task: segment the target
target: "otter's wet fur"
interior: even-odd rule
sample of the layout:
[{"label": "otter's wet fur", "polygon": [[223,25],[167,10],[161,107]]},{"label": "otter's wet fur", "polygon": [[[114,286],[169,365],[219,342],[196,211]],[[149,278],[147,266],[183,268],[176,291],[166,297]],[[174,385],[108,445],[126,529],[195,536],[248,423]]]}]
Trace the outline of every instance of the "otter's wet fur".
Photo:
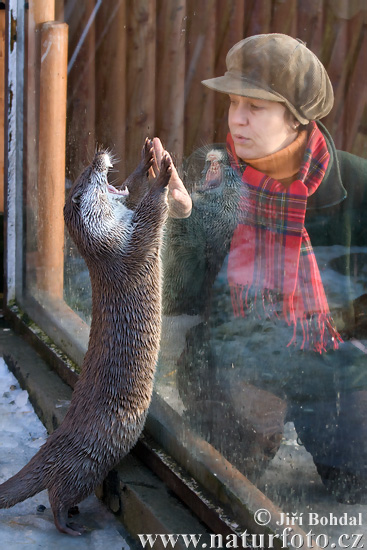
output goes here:
[{"label": "otter's wet fur", "polygon": [[[107,173],[111,163],[109,153],[101,151],[73,185],[64,208],[64,216],[67,227],[89,269],[92,287],[92,317],[89,344],[79,379],[74,390],[70,406],[63,422],[26,466],[14,476],[0,486],[0,508],[10,507],[47,488],[56,526],[61,532],[79,536],[83,529],[68,522],[68,510],[92,493],[108,473],[135,444],[143,428],[151,398],[154,374],[160,339],[161,313],[161,283],[160,252],[163,226],[167,215],[166,189],[172,170],[170,156],[163,154],[159,175],[149,183],[147,191],[134,211],[129,210],[108,192]],[[145,142],[141,163],[135,173],[134,186],[140,177],[142,188],[146,186],[148,169],[153,163],[153,147],[150,141]]]}]

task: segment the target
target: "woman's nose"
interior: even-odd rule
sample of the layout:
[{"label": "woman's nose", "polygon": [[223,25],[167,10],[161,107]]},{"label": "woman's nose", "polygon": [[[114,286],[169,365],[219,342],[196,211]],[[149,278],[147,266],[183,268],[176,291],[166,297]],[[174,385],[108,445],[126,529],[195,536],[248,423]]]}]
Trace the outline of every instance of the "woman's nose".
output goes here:
[{"label": "woman's nose", "polygon": [[234,117],[233,119],[236,124],[243,125],[247,125],[248,123],[248,110],[245,105],[239,105],[236,109],[234,113]]}]

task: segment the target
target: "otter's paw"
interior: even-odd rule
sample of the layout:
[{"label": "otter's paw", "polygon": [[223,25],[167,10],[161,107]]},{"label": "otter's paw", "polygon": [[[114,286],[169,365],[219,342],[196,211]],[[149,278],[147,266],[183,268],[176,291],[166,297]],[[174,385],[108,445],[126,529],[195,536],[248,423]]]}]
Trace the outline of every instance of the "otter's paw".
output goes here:
[{"label": "otter's paw", "polygon": [[168,185],[170,178],[172,174],[172,161],[170,155],[165,151],[162,156],[159,175],[156,179],[156,188],[164,188]]},{"label": "otter's paw", "polygon": [[145,140],[142,150],[141,157],[141,161],[138,167],[142,174],[148,174],[149,169],[152,167],[155,161],[153,143],[153,141],[147,137]]},{"label": "otter's paw", "polygon": [[67,534],[73,536],[78,536],[82,535],[85,531],[84,527],[76,523],[68,521],[68,509],[62,508],[57,510],[53,510],[54,514],[54,520],[56,528],[62,533]]}]

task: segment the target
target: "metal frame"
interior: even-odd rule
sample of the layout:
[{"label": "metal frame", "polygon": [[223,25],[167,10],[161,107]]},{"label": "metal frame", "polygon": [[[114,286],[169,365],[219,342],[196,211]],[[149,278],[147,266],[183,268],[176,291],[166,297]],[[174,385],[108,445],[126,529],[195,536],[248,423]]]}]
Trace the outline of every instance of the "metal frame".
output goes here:
[{"label": "metal frame", "polygon": [[4,154],[5,211],[5,239],[4,262],[5,273],[4,288],[4,306],[15,300],[15,296],[22,293],[23,283],[23,246],[22,242],[23,230],[23,120],[24,111],[23,101],[18,99],[24,97],[24,3],[17,0],[9,0],[6,4],[6,38],[5,79],[5,92],[4,121],[5,125]]}]

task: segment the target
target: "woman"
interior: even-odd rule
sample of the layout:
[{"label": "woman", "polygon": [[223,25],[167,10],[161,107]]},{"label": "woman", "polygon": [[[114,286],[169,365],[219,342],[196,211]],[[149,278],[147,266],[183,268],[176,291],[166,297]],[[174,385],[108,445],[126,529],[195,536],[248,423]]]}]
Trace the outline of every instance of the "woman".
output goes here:
[{"label": "woman", "polygon": [[[312,245],[328,247],[336,244],[343,247],[341,295],[344,300],[343,318],[347,328],[344,339],[354,336],[355,318],[349,282],[350,247],[365,244],[365,229],[357,220],[367,205],[366,187],[367,161],[336,150],[331,138],[319,120],[329,113],[333,105],[333,90],[325,69],[316,56],[300,41],[280,33],[251,36],[239,42],[227,54],[227,71],[224,76],[203,81],[208,88],[230,95],[227,145],[204,149],[205,165],[196,170],[192,168],[200,154],[194,155],[186,167],[187,185],[196,187],[191,200],[176,171],[172,178],[171,210],[178,219],[170,221],[165,269],[165,311],[171,315],[183,314],[198,315],[203,322],[187,335],[187,350],[180,359],[179,390],[198,428],[240,468],[251,475],[251,467],[273,456],[279,444],[286,405],[288,418],[294,421],[300,439],[312,456],[324,484],[341,502],[361,501],[367,479],[367,357],[348,342],[344,342],[333,320]],[[263,407],[240,407],[255,394]],[[230,443],[240,438],[246,454],[238,458],[238,449]],[[161,141],[154,139],[157,160],[162,154]],[[238,424],[227,441],[222,431]],[[254,429],[261,415],[271,420],[269,428],[265,421]],[[254,430],[258,435],[251,441]]]}]

